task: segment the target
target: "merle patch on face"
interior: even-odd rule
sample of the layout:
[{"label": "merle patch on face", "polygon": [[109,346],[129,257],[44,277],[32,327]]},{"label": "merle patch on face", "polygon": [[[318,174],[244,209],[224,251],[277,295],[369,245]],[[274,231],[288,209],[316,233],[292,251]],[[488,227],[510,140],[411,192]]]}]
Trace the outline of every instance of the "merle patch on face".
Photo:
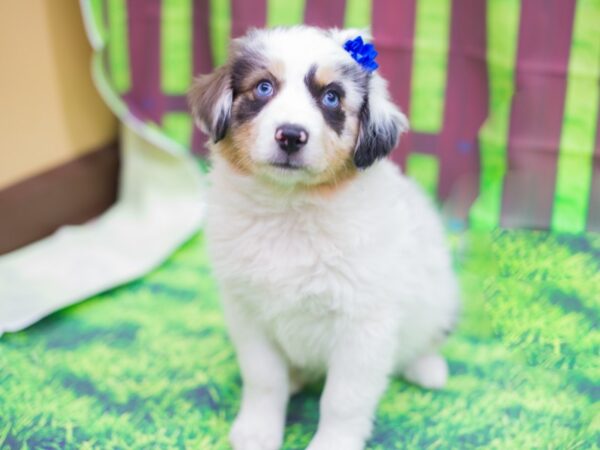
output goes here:
[{"label": "merle patch on face", "polygon": [[[256,117],[272,97],[258,97],[252,93],[257,83],[264,79],[269,80],[276,90],[278,84],[274,78],[267,70],[265,61],[261,54],[254,50],[245,48],[240,50],[239,56],[232,62],[231,79],[234,105],[233,106],[233,115],[232,120],[234,124],[240,125],[251,120]],[[263,79],[258,75],[264,74]]]},{"label": "merle patch on face", "polygon": [[369,81],[371,77],[371,73],[366,71],[362,69],[362,67],[356,64],[345,64],[341,66],[340,70],[344,78],[352,81],[356,87],[360,90],[361,95],[364,97],[368,94],[368,89]]},{"label": "merle patch on face", "polygon": [[342,86],[338,83],[333,82],[327,85],[323,85],[318,82],[316,78],[316,73],[317,67],[313,65],[305,77],[304,81],[311,95],[314,99],[322,114],[327,124],[339,135],[340,135],[344,128],[346,115],[339,104],[336,108],[325,107],[321,100],[324,93],[330,89],[337,93],[341,99],[343,99],[345,92]]},{"label": "merle patch on face", "polygon": [[265,105],[269,102],[270,98],[257,98],[249,95],[245,95],[238,98],[235,103],[233,113],[233,122],[239,125],[251,120],[258,115]]},{"label": "merle patch on face", "polygon": [[248,88],[247,83],[252,74],[266,69],[266,64],[261,54],[255,50],[247,48],[241,48],[237,56],[231,65],[231,83],[234,97]]}]

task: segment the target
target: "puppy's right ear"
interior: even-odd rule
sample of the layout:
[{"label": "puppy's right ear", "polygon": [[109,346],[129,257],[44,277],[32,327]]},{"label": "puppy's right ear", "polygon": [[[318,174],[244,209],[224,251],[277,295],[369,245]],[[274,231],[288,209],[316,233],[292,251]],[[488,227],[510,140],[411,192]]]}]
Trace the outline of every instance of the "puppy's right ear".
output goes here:
[{"label": "puppy's right ear", "polygon": [[229,66],[225,65],[217,68],[212,74],[202,75],[195,80],[188,94],[188,101],[197,126],[204,132],[208,134],[215,143],[224,138],[229,127],[230,123],[233,96]]}]

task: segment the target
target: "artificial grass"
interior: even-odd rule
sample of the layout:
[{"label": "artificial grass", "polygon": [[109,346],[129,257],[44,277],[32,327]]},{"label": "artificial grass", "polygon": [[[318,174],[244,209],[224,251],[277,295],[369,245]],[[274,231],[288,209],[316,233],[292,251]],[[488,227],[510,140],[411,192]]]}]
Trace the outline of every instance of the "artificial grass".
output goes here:
[{"label": "artificial grass", "polygon": [[[236,412],[240,394],[240,378],[232,349],[225,331],[201,233],[189,241],[158,269],[142,279],[110,291],[51,316],[25,331],[0,337],[0,449],[136,449],[161,448],[227,449],[227,432]],[[447,388],[438,392],[426,391],[396,379],[392,382],[381,403],[369,449],[598,449],[600,438],[600,332],[600,235],[569,237],[529,231],[498,231],[490,235],[454,235],[458,269],[466,296],[463,322],[445,348],[452,374]],[[304,449],[317,425],[319,388],[315,386],[291,399],[284,449]]]}]

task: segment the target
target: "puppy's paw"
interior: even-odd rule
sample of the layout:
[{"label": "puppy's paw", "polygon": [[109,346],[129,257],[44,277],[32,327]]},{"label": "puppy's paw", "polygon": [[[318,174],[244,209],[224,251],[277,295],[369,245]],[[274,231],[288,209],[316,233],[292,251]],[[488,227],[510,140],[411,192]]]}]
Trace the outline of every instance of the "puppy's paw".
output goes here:
[{"label": "puppy's paw", "polygon": [[360,438],[352,436],[352,432],[346,433],[323,432],[319,431],[313,438],[306,450],[364,450],[364,440]]},{"label": "puppy's paw", "polygon": [[419,358],[412,363],[404,372],[404,376],[408,381],[428,389],[440,389],[445,386],[448,378],[448,367],[444,358],[439,355],[427,355]]},{"label": "puppy's paw", "polygon": [[266,416],[262,416],[260,411],[257,411],[256,415],[251,415],[247,414],[238,416],[233,425],[229,437],[230,442],[234,450],[279,450],[282,445],[283,437],[283,427],[278,424],[280,420],[268,420]]}]

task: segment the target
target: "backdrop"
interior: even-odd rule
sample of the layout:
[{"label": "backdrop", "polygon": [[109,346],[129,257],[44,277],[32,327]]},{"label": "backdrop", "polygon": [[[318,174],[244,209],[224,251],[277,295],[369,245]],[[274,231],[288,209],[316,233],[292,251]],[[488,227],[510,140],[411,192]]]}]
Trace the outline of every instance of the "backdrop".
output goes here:
[{"label": "backdrop", "polygon": [[[12,285],[18,309],[43,302],[48,291],[62,293],[65,281],[123,268],[112,259],[97,259],[85,253],[89,247],[114,248],[139,266],[141,253],[162,254],[200,224],[197,173],[188,151],[202,152],[202,137],[193,131],[183,98],[194,73],[207,71],[224,60],[230,35],[240,35],[249,25],[306,22],[328,25],[373,26],[384,74],[390,79],[395,98],[410,115],[414,130],[394,156],[460,223],[469,216],[472,229],[449,235],[464,296],[464,315],[444,349],[452,373],[447,387],[440,391],[424,390],[393,379],[378,409],[369,450],[420,449],[599,449],[600,349],[600,234],[582,231],[598,226],[598,85],[600,1],[477,0],[361,1],[271,1],[81,0],[96,54],[93,67],[99,89],[120,117],[137,134],[125,133],[125,192],[130,206],[112,212],[130,219],[120,238],[98,240],[98,236],[116,236],[110,216],[99,219],[103,234],[89,227],[84,241],[69,252],[52,247],[46,265],[20,262],[21,273],[49,275],[46,283],[28,282],[21,290],[10,273],[0,283],[0,307],[4,285]],[[227,432],[239,406],[241,381],[233,349],[227,336],[201,230],[155,270],[145,276],[53,314],[25,330],[0,337],[0,449],[228,449]],[[291,398],[286,425],[285,450],[305,449],[318,423],[319,385]],[[478,232],[495,226],[548,227],[573,234],[515,229]],[[73,255],[74,266],[62,265],[63,255]],[[61,305],[80,299],[63,297]],[[170,228],[155,228],[166,220]],[[51,277],[62,268],[62,278]]]},{"label": "backdrop", "polygon": [[86,0],[93,11],[94,35],[106,43],[96,71],[125,104],[127,112],[169,137],[175,143],[203,155],[204,137],[193,127],[184,96],[195,74],[206,73],[225,61],[229,39],[244,34],[248,28],[303,23],[325,27],[371,27],[379,57],[382,75],[390,81],[392,95],[410,117],[412,130],[392,157],[433,195],[442,200],[450,217],[481,228],[506,227],[548,228],[562,232],[579,233],[585,230],[600,230],[600,145],[598,137],[598,115],[600,66],[600,1],[592,0],[327,0]]}]

